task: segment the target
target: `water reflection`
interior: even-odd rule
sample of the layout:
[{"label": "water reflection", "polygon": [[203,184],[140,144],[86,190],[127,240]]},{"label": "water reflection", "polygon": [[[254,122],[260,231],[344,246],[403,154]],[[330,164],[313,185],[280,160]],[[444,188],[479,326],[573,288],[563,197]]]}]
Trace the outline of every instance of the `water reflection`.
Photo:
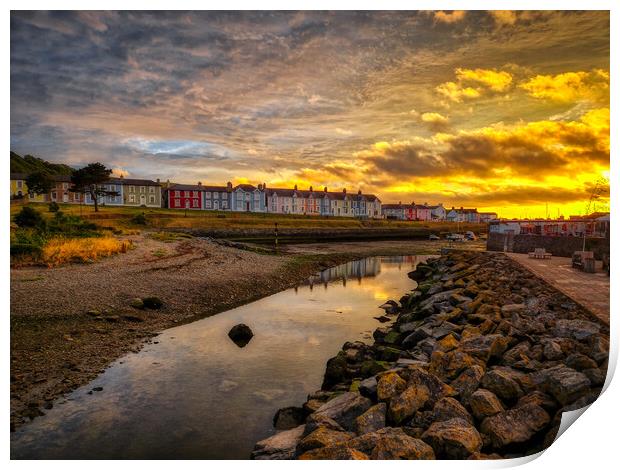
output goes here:
[{"label": "water reflection", "polygon": [[[353,262],[326,271],[316,276],[326,288],[313,289],[313,284],[300,286],[203,320],[164,331],[139,353],[125,356],[92,382],[72,393],[64,403],[59,402],[44,416],[21,428],[11,435],[11,458],[220,458],[247,458],[255,442],[274,433],[271,419],[278,408],[303,403],[307,394],[320,387],[326,360],[337,352],[346,340],[370,340],[372,330],[381,324],[372,318],[383,313],[377,306],[391,298],[397,298],[416,285],[406,275],[423,257],[413,257],[372,258]],[[240,322],[251,327],[255,335],[245,348],[239,349],[227,336],[229,330]],[[103,387],[103,391],[87,394],[93,387]]]}]

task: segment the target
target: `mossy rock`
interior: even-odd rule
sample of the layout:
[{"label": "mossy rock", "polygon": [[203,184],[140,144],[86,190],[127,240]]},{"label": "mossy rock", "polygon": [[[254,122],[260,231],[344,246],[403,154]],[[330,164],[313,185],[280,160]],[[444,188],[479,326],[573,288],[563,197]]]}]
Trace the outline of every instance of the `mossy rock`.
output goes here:
[{"label": "mossy rock", "polygon": [[383,342],[387,344],[399,344],[400,341],[402,336],[399,332],[395,331],[391,331],[383,338]]},{"label": "mossy rock", "polygon": [[353,380],[350,386],[349,391],[352,392],[358,392],[359,390],[360,380],[356,379],[357,380]]},{"label": "mossy rock", "polygon": [[142,299],[143,305],[145,308],[154,309],[160,309],[163,305],[163,301],[157,297],[147,297]]},{"label": "mossy rock", "polygon": [[385,347],[381,349],[381,355],[380,353],[381,360],[386,361],[394,361],[398,360],[400,356],[402,351],[399,349],[391,347]]},{"label": "mossy rock", "polygon": [[143,309],[145,306],[143,300],[140,298],[135,298],[130,301],[130,306],[137,309]]},{"label": "mossy rock", "polygon": [[391,367],[386,361],[368,360],[363,362],[360,368],[360,372],[363,377],[368,377],[372,376],[389,369]]}]

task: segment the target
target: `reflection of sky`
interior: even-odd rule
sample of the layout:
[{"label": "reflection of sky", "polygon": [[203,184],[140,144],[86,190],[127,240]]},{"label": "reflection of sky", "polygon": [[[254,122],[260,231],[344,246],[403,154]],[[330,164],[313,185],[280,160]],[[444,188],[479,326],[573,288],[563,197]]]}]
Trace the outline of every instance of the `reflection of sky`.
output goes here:
[{"label": "reflection of sky", "polygon": [[[139,353],[127,355],[90,384],[74,392],[66,403],[59,403],[43,417],[24,427],[12,435],[13,458],[246,458],[255,442],[273,433],[271,419],[278,408],[302,403],[308,393],[320,388],[326,360],[334,355],[345,341],[361,339],[379,325],[372,317],[383,313],[377,306],[390,298],[397,299],[415,285],[406,275],[417,260],[413,257],[391,263],[375,259],[363,265],[372,267],[369,277],[349,280],[345,285],[339,280],[330,281],[323,287],[300,286],[197,322],[167,330]],[[237,348],[227,337],[230,327],[241,322],[247,323],[256,335],[244,349]],[[88,395],[87,391],[96,386],[103,386],[103,391]]]}]

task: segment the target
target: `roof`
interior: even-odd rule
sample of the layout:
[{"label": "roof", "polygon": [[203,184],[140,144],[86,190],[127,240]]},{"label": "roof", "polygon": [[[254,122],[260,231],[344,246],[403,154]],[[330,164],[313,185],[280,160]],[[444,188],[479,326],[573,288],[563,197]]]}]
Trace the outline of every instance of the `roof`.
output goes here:
[{"label": "roof", "polygon": [[165,189],[170,190],[185,190],[204,191],[205,187],[201,185],[178,184],[172,184],[167,188]]},{"label": "roof", "polygon": [[26,173],[11,173],[10,175],[10,179],[13,180],[24,180],[27,178],[28,174]]},{"label": "roof", "polygon": [[258,189],[253,185],[249,184],[240,184],[236,186],[235,186],[234,190],[241,189],[244,191],[254,191]]},{"label": "roof", "polygon": [[115,180],[121,184],[127,185],[146,186],[160,186],[160,183],[150,180],[144,179],[122,178],[114,178]]}]

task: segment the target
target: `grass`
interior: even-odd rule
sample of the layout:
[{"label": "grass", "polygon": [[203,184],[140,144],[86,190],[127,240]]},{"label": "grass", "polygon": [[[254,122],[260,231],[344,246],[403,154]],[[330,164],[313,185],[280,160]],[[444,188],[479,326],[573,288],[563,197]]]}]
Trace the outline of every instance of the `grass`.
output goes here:
[{"label": "grass", "polygon": [[[59,204],[64,214],[79,215],[103,228],[123,232],[147,228],[158,230],[183,229],[210,230],[225,229],[273,229],[276,222],[280,229],[294,228],[299,229],[307,228],[336,229],[395,228],[416,228],[444,232],[457,231],[457,224],[445,222],[420,222],[385,220],[366,220],[344,217],[330,217],[258,213],[193,210],[182,210],[158,208],[118,207],[103,206],[96,214],[93,207],[68,204]],[[485,226],[478,224],[469,225],[461,224],[460,230],[479,230]],[[47,204],[37,203],[29,203],[41,211],[47,217]],[[146,219],[146,225],[136,224],[132,221],[143,213]],[[11,208],[12,215],[20,209],[16,205]]]},{"label": "grass", "polygon": [[96,238],[93,237],[89,238],[58,238],[50,240],[42,249],[41,258],[41,262],[50,267],[70,262],[93,262],[103,257],[126,252],[131,246],[131,242],[127,241],[123,241],[110,237],[106,237]]}]

